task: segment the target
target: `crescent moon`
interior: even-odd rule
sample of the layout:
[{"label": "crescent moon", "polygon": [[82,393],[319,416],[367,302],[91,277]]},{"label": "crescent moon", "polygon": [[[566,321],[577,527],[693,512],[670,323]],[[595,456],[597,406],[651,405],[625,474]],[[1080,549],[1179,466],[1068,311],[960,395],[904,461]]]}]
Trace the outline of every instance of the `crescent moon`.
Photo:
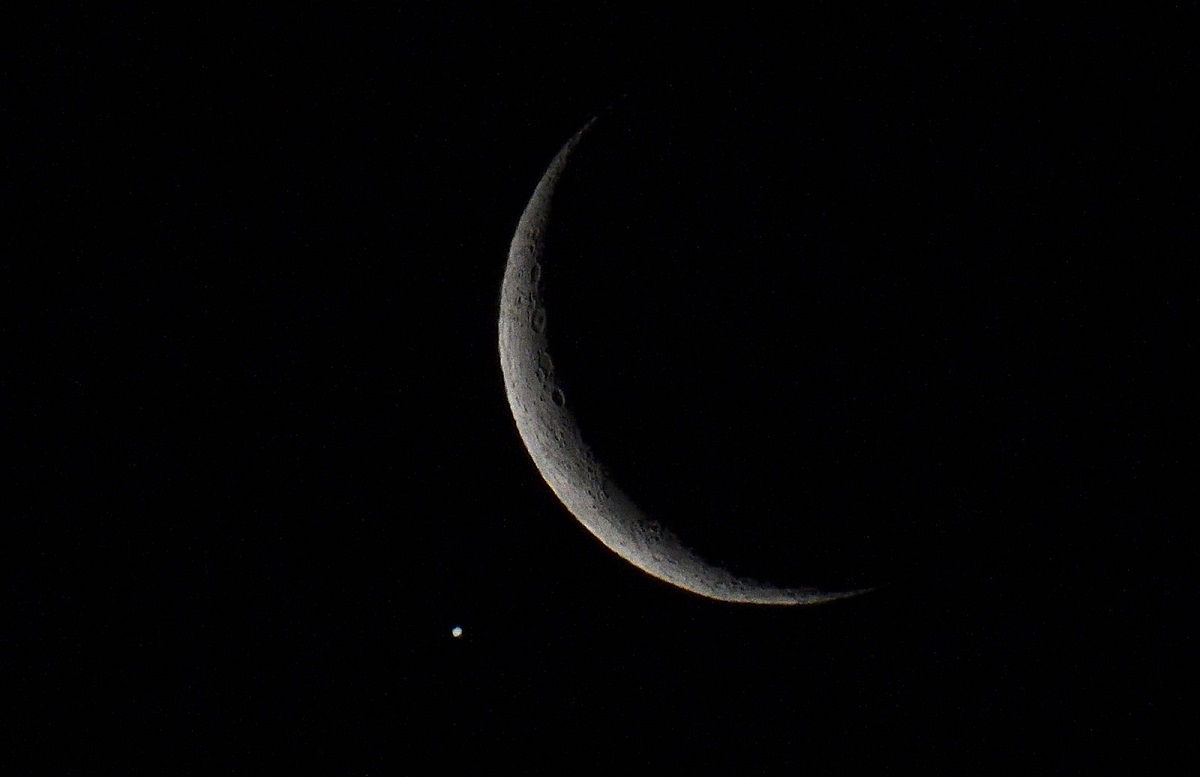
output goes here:
[{"label": "crescent moon", "polygon": [[608,549],[649,575],[703,597],[726,602],[780,605],[813,604],[856,595],[870,589],[828,593],[814,588],[779,587],[737,575],[704,560],[659,521],[651,519],[609,478],[609,473],[587,445],[558,385],[548,347],[547,318],[541,283],[545,238],[555,188],[566,168],[569,155],[595,120],[591,120],[562,147],[539,181],[519,221],[510,248],[501,291],[499,325],[499,353],[507,397],[521,439],[544,480],[571,514]]}]

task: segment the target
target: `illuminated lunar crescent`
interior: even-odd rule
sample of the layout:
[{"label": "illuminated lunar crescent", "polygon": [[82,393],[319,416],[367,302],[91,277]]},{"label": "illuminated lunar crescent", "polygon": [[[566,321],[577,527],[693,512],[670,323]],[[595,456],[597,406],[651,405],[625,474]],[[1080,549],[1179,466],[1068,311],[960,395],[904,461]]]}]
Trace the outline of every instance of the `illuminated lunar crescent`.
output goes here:
[{"label": "illuminated lunar crescent", "polygon": [[611,551],[650,575],[703,597],[729,602],[784,605],[811,604],[852,596],[863,591],[827,592],[812,588],[781,587],[736,575],[701,558],[658,520],[650,519],[609,477],[608,472],[587,445],[557,383],[548,348],[547,323],[541,280],[545,238],[555,188],[565,169],[571,151],[590,126],[591,121],[561,148],[538,183],[521,217],[512,240],[501,292],[499,326],[499,351],[507,398],[521,438],[544,480],[574,517]]}]

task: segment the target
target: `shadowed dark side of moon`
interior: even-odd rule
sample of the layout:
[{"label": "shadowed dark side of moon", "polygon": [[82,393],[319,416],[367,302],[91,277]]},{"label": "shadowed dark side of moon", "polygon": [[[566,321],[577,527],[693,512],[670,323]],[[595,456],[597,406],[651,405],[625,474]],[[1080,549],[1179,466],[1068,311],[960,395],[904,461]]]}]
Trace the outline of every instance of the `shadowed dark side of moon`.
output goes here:
[{"label": "shadowed dark side of moon", "polygon": [[992,535],[1015,478],[1004,442],[1020,424],[1001,385],[1019,357],[997,324],[1005,290],[971,239],[930,241],[972,215],[954,200],[954,179],[931,180],[920,156],[855,126],[852,118],[807,109],[786,117],[740,105],[712,105],[705,109],[616,110],[600,119],[577,148],[557,194],[546,245],[545,282],[551,351],[568,404],[590,444],[641,508],[666,524],[705,558],[734,572],[780,583],[836,588],[877,584],[938,568],[966,533]]}]

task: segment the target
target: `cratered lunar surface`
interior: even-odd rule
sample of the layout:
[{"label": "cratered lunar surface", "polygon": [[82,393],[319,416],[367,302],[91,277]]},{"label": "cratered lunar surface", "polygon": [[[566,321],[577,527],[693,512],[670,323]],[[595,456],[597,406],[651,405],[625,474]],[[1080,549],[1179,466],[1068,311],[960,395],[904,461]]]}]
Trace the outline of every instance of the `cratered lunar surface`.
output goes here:
[{"label": "cratered lunar surface", "polygon": [[540,474],[564,505],[597,539],[622,558],[652,576],[699,595],[720,601],[777,605],[811,604],[852,596],[863,591],[828,592],[812,588],[781,587],[734,574],[706,561],[657,519],[649,517],[610,478],[607,470],[588,446],[558,384],[548,346],[547,313],[542,288],[542,270],[552,199],[573,149],[590,126],[590,122],[562,147],[537,185],[521,217],[512,240],[501,292],[499,324],[499,352],[507,397],[520,435]]}]

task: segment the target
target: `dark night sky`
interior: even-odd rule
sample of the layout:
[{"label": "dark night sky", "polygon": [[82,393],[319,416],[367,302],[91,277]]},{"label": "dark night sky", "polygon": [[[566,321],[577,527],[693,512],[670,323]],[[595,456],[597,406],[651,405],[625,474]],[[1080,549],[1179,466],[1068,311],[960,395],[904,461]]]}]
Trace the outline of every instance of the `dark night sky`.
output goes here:
[{"label": "dark night sky", "polygon": [[[1196,650],[1194,382],[1197,291],[1185,281],[1197,250],[1194,6],[1125,19],[1051,18],[1036,4],[1004,3],[989,12],[797,9],[795,20],[562,11],[552,16],[409,11],[69,13],[7,20],[0,95],[0,206],[9,223],[0,252],[0,435],[10,452],[0,513],[1,770],[6,774],[121,772],[391,774],[549,769],[553,764],[700,767],[704,773],[1103,772],[1195,763],[1195,689],[1185,670]],[[713,559],[791,583],[892,585],[862,598],[809,609],[738,607],[706,601],[648,578],[598,545],[552,497],[520,444],[504,397],[496,346],[497,299],[509,238],[533,186],[558,147],[590,117],[601,115],[563,182],[546,257],[551,344],[572,408],[623,484]]]}]

